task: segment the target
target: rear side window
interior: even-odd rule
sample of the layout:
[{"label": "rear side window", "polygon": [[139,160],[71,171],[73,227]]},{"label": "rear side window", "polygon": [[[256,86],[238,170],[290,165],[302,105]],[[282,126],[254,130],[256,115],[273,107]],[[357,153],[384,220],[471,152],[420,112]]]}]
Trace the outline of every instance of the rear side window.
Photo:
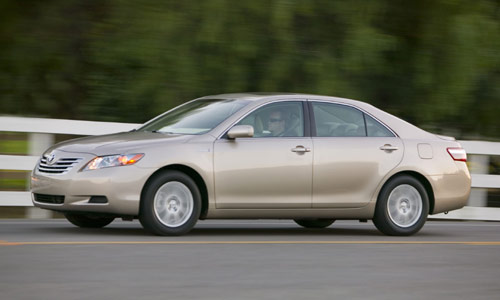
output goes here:
[{"label": "rear side window", "polygon": [[314,114],[316,131],[318,137],[364,137],[367,135],[363,113],[357,109],[347,106],[338,104],[314,102],[312,104]]},{"label": "rear side window", "polygon": [[344,105],[331,103],[312,102],[315,122],[316,136],[321,137],[394,137],[393,133],[383,125],[370,116],[357,109],[356,108]]},{"label": "rear side window", "polygon": [[367,133],[369,137],[394,137],[394,134],[390,131],[387,128],[371,117],[365,114],[366,125],[367,129]]}]

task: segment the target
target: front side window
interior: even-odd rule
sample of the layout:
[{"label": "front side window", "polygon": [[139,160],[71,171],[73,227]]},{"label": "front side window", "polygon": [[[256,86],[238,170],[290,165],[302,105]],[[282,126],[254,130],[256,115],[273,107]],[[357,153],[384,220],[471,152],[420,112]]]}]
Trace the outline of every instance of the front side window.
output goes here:
[{"label": "front side window", "polygon": [[257,109],[241,120],[237,125],[251,125],[254,129],[254,137],[304,137],[304,120],[302,102],[297,101],[295,102],[280,102],[269,104]]},{"label": "front side window", "polygon": [[194,135],[207,133],[229,117],[238,111],[249,103],[249,101],[238,99],[204,99],[194,101],[178,107],[168,113],[161,116],[157,119],[145,124],[144,126],[138,129],[138,131],[148,131],[177,134],[189,134]]},{"label": "front side window", "polygon": [[366,132],[364,118],[362,112],[354,108],[347,106],[338,104],[328,103],[313,102],[312,105],[315,119],[316,133],[318,137],[359,137],[366,136]]}]

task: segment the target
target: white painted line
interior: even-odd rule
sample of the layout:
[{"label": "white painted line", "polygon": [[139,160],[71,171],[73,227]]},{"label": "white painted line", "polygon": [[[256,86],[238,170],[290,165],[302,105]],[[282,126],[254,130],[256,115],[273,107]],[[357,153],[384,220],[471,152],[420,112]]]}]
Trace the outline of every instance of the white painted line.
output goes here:
[{"label": "white painted line", "polygon": [[459,141],[459,143],[463,146],[467,153],[468,154],[491,155],[500,155],[500,143],[496,142],[474,141]]},{"label": "white painted line", "polygon": [[460,220],[467,220],[490,221],[500,221],[500,208],[486,207],[471,207],[467,206],[461,209],[452,211],[447,214],[442,213],[434,215],[430,215],[428,219],[437,219]]},{"label": "white painted line", "polygon": [[472,174],[472,187],[477,188],[500,188],[500,175],[477,174]]},{"label": "white painted line", "polygon": [[32,200],[31,199],[31,193],[29,192],[7,192],[3,191],[1,192],[0,193],[0,206],[33,206]]},{"label": "white painted line", "polygon": [[336,241],[275,241],[272,240],[268,241],[210,241],[18,241],[20,242],[0,240],[0,246],[12,246],[35,245],[312,245],[316,244],[323,245],[404,245],[459,245],[482,246],[500,246],[500,241],[389,241],[385,240],[377,241]]},{"label": "white painted line", "polygon": [[33,170],[39,158],[38,156],[11,155],[0,155],[0,170],[22,170],[29,171]]},{"label": "white painted line", "polygon": [[72,120],[60,119],[33,118],[15,117],[0,117],[0,131],[21,132],[60,134],[87,135],[93,135],[106,134],[127,131],[134,129],[141,124],[131,123],[105,122]]}]

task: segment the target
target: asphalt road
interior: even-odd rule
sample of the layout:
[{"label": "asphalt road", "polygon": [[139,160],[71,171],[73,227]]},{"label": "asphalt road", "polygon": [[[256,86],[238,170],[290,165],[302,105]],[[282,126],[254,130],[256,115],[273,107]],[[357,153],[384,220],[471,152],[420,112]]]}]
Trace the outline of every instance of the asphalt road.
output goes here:
[{"label": "asphalt road", "polygon": [[253,299],[494,299],[500,299],[500,223],[474,222],[447,222],[429,221],[420,233],[411,237],[390,237],[381,235],[370,222],[338,221],[327,229],[313,230],[300,228],[291,221],[221,221],[201,221],[189,235],[181,237],[159,237],[148,235],[137,222],[116,221],[106,228],[98,230],[79,229],[63,220],[0,220],[0,299]]}]

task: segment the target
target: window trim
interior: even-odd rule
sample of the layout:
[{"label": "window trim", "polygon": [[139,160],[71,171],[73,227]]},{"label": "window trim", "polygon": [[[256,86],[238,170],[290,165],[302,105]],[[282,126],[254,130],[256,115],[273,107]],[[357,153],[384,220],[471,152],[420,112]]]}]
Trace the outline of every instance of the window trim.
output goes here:
[{"label": "window trim", "polygon": [[299,98],[293,99],[278,99],[262,103],[240,117],[232,123],[218,136],[216,140],[224,139],[225,140],[230,140],[227,136],[227,132],[239,122],[250,114],[264,106],[276,103],[283,102],[298,102],[302,103],[303,115],[304,136],[296,137],[262,137],[240,138],[245,140],[256,139],[277,139],[275,138],[284,139],[297,139],[310,138],[312,137],[311,132],[312,127],[310,118],[309,114],[305,115],[309,111],[308,102],[306,98]]},{"label": "window trim", "polygon": [[388,130],[394,135],[393,137],[399,138],[399,135],[393,130],[384,123],[370,113],[365,110],[354,105],[349,104],[335,101],[328,101],[313,99],[307,99],[308,104],[309,108],[310,118],[311,133],[311,137],[318,138],[360,138],[360,136],[356,136],[336,137],[327,137],[317,136],[317,132],[315,118],[313,110],[313,103],[320,103],[333,104],[345,106],[350,107],[359,111],[363,114],[363,118],[365,126],[365,132],[366,136],[361,136],[365,138],[374,138],[368,135],[366,124],[365,114],[369,116]]},{"label": "window trim", "polygon": [[388,130],[395,136],[392,137],[398,137],[399,139],[399,136],[392,130],[382,122],[378,120],[378,119],[371,115],[366,113],[364,113],[363,116],[364,116],[366,132],[367,137],[378,137],[376,136],[368,136],[368,129],[366,120],[366,116],[368,116],[372,118],[375,122],[382,125],[382,127],[386,128]]},{"label": "window trim", "polygon": [[218,102],[233,101],[238,101],[243,102],[244,105],[237,110],[221,121],[216,125],[207,131],[200,133],[173,133],[176,134],[181,135],[202,136],[200,135],[210,134],[235,114],[247,106],[250,105],[250,101],[243,99],[233,98],[209,97],[203,97],[199,98],[196,98],[183,103],[168,110],[158,115],[142,124],[139,125],[129,132],[139,131],[139,130],[143,131],[142,127],[143,128],[148,126],[160,119],[164,117],[164,116],[177,110],[179,110],[188,105],[197,102],[211,102],[211,101],[215,103],[214,100]]}]

